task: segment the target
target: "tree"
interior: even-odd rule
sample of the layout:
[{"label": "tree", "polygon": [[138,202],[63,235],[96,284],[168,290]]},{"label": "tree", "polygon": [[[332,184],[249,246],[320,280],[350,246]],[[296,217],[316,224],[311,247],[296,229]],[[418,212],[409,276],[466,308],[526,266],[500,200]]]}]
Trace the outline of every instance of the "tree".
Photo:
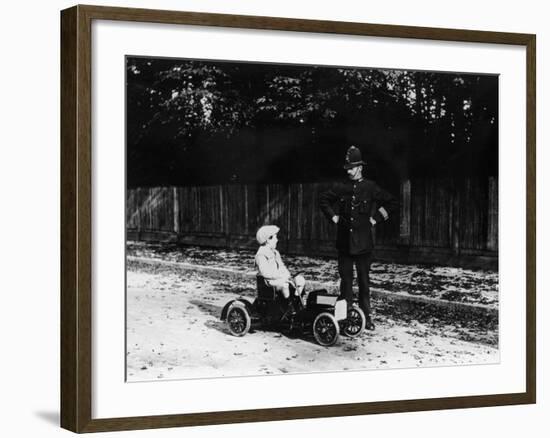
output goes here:
[{"label": "tree", "polygon": [[[253,166],[266,166],[261,173],[265,179],[298,177],[314,179],[340,172],[334,163],[342,160],[342,151],[351,142],[364,147],[379,167],[390,167],[396,177],[407,177],[410,173],[443,172],[466,172],[473,159],[481,163],[478,170],[496,161],[498,82],[496,77],[463,74],[357,68],[346,68],[161,59],[127,58],[128,152],[129,184],[172,184],[193,181],[243,181],[260,177]],[[209,180],[205,180],[195,168],[199,163],[213,173]]]}]

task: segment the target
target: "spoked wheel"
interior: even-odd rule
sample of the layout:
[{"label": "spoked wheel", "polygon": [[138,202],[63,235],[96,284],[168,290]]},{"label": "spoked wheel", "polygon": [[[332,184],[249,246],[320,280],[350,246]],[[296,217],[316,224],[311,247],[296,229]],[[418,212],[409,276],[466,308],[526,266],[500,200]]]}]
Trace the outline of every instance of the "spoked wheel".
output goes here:
[{"label": "spoked wheel", "polygon": [[251,319],[249,314],[245,307],[238,306],[231,306],[227,314],[227,320],[229,331],[235,336],[243,336],[249,332],[251,325]]},{"label": "spoked wheel", "polygon": [[318,314],[313,323],[313,334],[315,339],[320,345],[325,346],[329,346],[333,345],[337,342],[339,335],[339,326],[335,318],[332,314],[325,312]]},{"label": "spoked wheel", "polygon": [[359,307],[353,306],[348,310],[347,319],[343,321],[343,334],[348,337],[353,338],[357,337],[363,332],[365,328],[366,320],[364,313]]}]

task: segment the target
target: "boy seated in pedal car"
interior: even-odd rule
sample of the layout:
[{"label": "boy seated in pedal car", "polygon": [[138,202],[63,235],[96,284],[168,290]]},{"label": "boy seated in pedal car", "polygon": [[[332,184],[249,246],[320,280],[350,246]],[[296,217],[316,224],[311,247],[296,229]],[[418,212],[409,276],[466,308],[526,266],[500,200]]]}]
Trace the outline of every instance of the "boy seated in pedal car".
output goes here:
[{"label": "boy seated in pedal car", "polygon": [[266,225],[259,228],[256,235],[256,239],[260,246],[255,257],[255,265],[257,269],[257,275],[262,276],[267,284],[275,288],[288,301],[290,297],[291,289],[295,289],[296,296],[301,297],[303,291],[305,286],[305,280],[302,275],[298,275],[293,279],[290,273],[284,264],[279,253],[276,248],[278,240],[277,233],[281,230],[276,225]]}]

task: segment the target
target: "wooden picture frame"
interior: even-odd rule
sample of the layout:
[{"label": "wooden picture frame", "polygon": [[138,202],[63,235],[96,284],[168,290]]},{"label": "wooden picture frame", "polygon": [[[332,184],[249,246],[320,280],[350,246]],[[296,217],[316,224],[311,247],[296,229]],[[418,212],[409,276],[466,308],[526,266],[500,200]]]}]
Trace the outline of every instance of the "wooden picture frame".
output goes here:
[{"label": "wooden picture frame", "polygon": [[[536,82],[535,75],[536,35],[479,31],[264,17],[87,6],[76,6],[61,12],[61,426],[75,432],[91,432],[202,425],[343,416],[536,403],[536,372],[535,221],[536,213],[535,100]],[[275,408],[114,418],[92,418],[92,213],[92,86],[91,82],[92,60],[92,24],[93,20],[103,20],[287,31],[393,38],[400,38],[523,46],[526,50],[526,163],[526,286],[525,392],[468,396],[310,406],[296,406]]]}]

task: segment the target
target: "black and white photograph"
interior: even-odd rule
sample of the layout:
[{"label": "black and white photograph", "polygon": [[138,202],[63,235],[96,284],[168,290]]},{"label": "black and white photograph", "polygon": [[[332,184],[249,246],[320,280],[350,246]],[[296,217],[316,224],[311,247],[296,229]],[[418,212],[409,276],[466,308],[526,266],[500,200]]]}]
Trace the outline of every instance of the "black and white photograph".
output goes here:
[{"label": "black and white photograph", "polygon": [[126,378],[128,382],[434,367],[476,366],[499,363],[499,75],[324,65],[307,65],[133,56],[126,56]]},{"label": "black and white photograph", "polygon": [[97,438],[254,438],[363,436],[381,438],[496,438],[546,437],[550,407],[550,380],[543,375],[550,363],[548,311],[550,240],[550,208],[549,145],[550,86],[548,7],[541,1],[508,2],[465,0],[458,4],[430,0],[382,2],[335,1],[174,0],[45,1],[7,2],[3,10],[2,127],[2,293],[2,428],[4,437],[67,438],[70,433],[99,434]]}]

